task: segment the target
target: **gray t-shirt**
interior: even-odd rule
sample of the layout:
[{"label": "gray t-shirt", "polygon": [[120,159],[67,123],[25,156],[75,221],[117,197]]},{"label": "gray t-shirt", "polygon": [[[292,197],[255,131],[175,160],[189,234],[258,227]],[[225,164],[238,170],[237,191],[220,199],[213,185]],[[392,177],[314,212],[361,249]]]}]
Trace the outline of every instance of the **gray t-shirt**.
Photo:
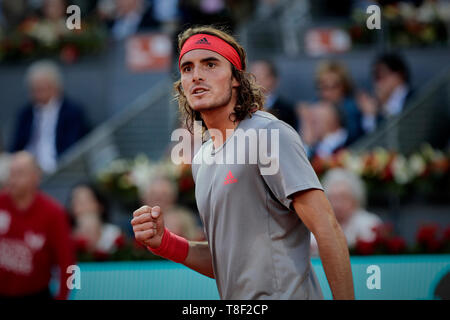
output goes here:
[{"label": "gray t-shirt", "polygon": [[[221,299],[323,299],[322,293],[310,261],[310,232],[302,222],[291,206],[292,200],[288,197],[298,191],[310,189],[323,189],[307,158],[298,133],[284,122],[264,111],[259,111],[241,121],[234,132],[221,147],[215,150],[211,139],[205,142],[195,156],[192,167],[196,187],[195,192],[197,204],[211,252],[215,277]],[[242,149],[242,141],[238,143],[238,133],[255,131],[260,132],[267,132],[267,140],[258,135],[257,161],[249,160],[256,155],[249,138]],[[266,160],[260,153],[264,146],[279,170],[262,170],[268,167]],[[246,163],[241,165],[237,160],[241,149],[247,154]],[[235,164],[223,163],[231,153]],[[279,139],[271,144],[272,138],[278,135]],[[201,163],[199,159],[208,159]]]}]

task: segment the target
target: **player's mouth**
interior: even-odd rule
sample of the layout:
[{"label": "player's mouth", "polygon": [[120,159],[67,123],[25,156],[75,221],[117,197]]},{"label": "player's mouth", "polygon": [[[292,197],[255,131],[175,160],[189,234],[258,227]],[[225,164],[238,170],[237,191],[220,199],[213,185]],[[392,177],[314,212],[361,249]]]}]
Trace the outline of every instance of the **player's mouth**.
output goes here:
[{"label": "player's mouth", "polygon": [[208,92],[209,92],[209,89],[205,87],[197,86],[191,90],[191,92],[192,96],[199,97],[203,96],[204,95]]}]

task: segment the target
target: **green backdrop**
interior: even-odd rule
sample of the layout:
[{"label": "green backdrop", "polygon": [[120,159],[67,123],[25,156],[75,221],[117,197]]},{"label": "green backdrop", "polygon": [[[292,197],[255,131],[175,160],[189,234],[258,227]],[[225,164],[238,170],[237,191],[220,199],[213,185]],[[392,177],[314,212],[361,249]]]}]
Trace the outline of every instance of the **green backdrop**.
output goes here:
[{"label": "green backdrop", "polygon": [[[148,299],[157,300],[161,299],[190,300],[204,299],[209,300],[219,299],[215,281],[197,273],[180,264],[167,261],[148,261],[143,262],[121,262],[79,263],[81,288],[72,290],[70,298],[75,300],[108,299]],[[435,295],[435,289],[446,274],[450,272],[450,255],[400,255],[394,256],[351,257],[351,259],[356,298],[369,300],[378,299],[435,299],[441,297]],[[326,299],[331,299],[331,293],[319,258],[312,258],[312,265],[316,273]],[[372,281],[375,275],[366,271],[371,264],[379,267],[378,279],[380,288],[369,289],[367,283],[370,276]],[[449,283],[445,292],[449,293]]]}]

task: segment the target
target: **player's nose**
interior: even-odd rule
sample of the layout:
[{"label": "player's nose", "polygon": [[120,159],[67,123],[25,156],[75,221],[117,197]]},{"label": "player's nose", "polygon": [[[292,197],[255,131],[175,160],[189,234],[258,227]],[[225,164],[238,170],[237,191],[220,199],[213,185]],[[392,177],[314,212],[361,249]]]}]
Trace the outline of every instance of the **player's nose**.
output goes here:
[{"label": "player's nose", "polygon": [[201,70],[202,69],[197,66],[194,66],[193,69],[192,74],[192,78],[193,82],[196,82],[204,80],[204,78],[203,74]]}]

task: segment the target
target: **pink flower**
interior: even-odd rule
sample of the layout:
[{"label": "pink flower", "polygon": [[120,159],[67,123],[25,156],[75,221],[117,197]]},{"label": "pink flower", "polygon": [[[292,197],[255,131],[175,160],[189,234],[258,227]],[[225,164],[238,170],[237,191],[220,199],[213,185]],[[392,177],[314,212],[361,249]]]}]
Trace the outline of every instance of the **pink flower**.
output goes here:
[{"label": "pink flower", "polygon": [[443,235],[443,237],[444,241],[449,242],[450,242],[450,226],[449,226],[444,230]]},{"label": "pink flower", "polygon": [[366,241],[359,239],[358,239],[356,243],[355,250],[356,253],[362,255],[370,255],[375,253],[375,249],[376,245],[375,241]]},{"label": "pink flower", "polygon": [[82,237],[75,237],[73,242],[75,246],[76,251],[79,252],[87,252],[88,250],[88,240]]},{"label": "pink flower", "polygon": [[439,228],[437,224],[426,224],[428,225],[424,225],[418,230],[416,238],[418,243],[425,247],[428,252],[437,252],[442,248],[443,244],[443,239],[438,239],[438,234]]},{"label": "pink flower", "polygon": [[425,224],[427,225],[422,225],[419,229],[416,236],[417,242],[422,244],[426,244],[431,241],[436,239],[438,230],[438,226],[435,224]]},{"label": "pink flower", "polygon": [[79,55],[79,50],[73,45],[67,45],[63,47],[60,53],[60,59],[64,62],[68,64],[72,64],[73,63],[78,59]]},{"label": "pink flower", "polygon": [[406,247],[406,243],[404,239],[398,236],[396,236],[392,238],[387,240],[386,245],[389,252],[390,253],[394,254],[398,254],[405,251]]},{"label": "pink flower", "polygon": [[392,223],[384,223],[372,228],[375,233],[375,241],[376,245],[381,246],[385,245],[388,240],[392,237],[394,227],[393,227]]},{"label": "pink flower", "polygon": [[428,252],[434,253],[439,251],[442,247],[442,242],[436,239],[430,239],[426,244]]},{"label": "pink flower", "polygon": [[97,261],[104,261],[108,260],[109,256],[110,255],[106,252],[98,250],[95,250],[93,253],[94,259]]},{"label": "pink flower", "polygon": [[115,239],[115,244],[116,248],[122,248],[125,244],[125,237],[122,235],[121,235]]}]

